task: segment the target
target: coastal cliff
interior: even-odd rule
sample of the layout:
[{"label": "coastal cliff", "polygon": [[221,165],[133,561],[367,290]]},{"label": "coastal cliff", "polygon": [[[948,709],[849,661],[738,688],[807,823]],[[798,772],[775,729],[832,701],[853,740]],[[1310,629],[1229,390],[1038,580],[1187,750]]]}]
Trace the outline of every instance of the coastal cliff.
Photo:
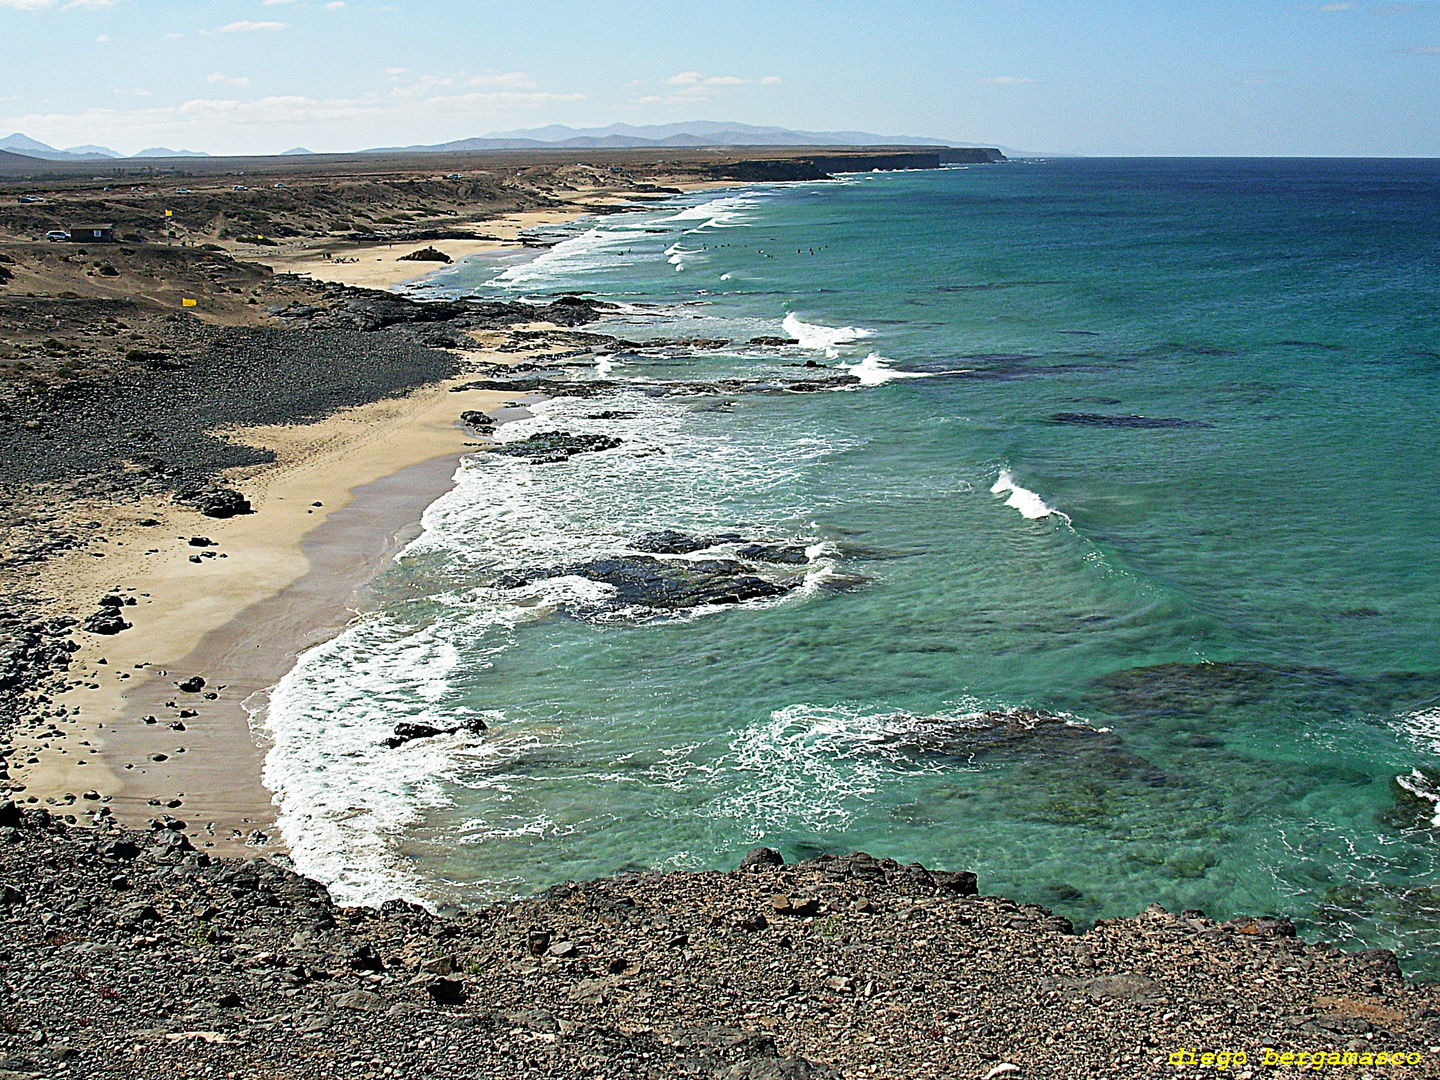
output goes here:
[{"label": "coastal cliff", "polygon": [[964,163],[998,163],[1007,160],[999,150],[991,148],[940,148],[934,150],[900,151],[877,153],[870,152],[806,155],[791,157],[742,160],[715,166],[712,171],[715,178],[748,182],[800,181],[824,179],[836,173],[940,168],[943,164]]}]

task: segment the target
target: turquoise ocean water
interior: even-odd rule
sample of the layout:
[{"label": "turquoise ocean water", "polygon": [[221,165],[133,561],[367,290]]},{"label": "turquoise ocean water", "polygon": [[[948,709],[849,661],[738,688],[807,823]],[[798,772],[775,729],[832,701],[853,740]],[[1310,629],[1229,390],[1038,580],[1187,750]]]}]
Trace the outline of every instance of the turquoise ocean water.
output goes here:
[{"label": "turquoise ocean water", "polygon": [[[732,346],[585,357],[573,373],[621,384],[600,398],[555,398],[499,434],[507,440],[550,429],[616,435],[620,448],[548,466],[477,454],[425,517],[425,532],[372,588],[367,613],[337,639],[308,653],[272,695],[268,776],[296,862],[352,901],[399,895],[464,904],[628,869],[728,867],[756,843],[796,856],[857,849],[980,874],[982,889],[1048,905],[1080,923],[1160,904],[1222,916],[1286,912],[1311,936],[1400,949],[1407,969],[1440,972],[1437,799],[1440,757],[1440,162],[1064,161],[881,174],[710,192],[575,225],[552,250],[469,260],[425,285],[423,294],[537,299],[580,290],[622,305],[598,330],[628,338],[727,337]],[[787,597],[673,616],[606,608],[607,586],[571,574],[517,587],[513,575],[623,552],[633,536],[661,528],[805,544],[809,557]],[[824,393],[645,394],[657,380],[802,377],[808,360],[860,375],[860,385]],[[986,740],[977,714],[1021,707],[1069,720]],[[452,726],[477,716],[489,730],[384,747],[397,719]],[[799,339],[784,349],[743,344],[761,334]]]}]

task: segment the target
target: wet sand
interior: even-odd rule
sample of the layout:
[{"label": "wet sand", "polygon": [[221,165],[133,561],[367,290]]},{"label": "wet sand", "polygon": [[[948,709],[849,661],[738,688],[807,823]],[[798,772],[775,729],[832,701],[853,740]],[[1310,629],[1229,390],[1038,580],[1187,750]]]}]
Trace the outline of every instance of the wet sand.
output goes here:
[{"label": "wet sand", "polygon": [[[162,530],[109,522],[110,553],[103,561],[67,559],[50,568],[45,586],[58,593],[93,599],[109,590],[136,602],[122,610],[132,628],[110,638],[86,634],[71,671],[80,683],[55,699],[69,710],[62,737],[28,736],[24,754],[40,759],[22,771],[23,797],[93,808],[99,803],[130,825],[167,812],[186,821],[195,843],[221,853],[258,829],[273,846],[274,809],[260,779],[264,752],[252,735],[246,701],[254,709],[304,649],[339,632],[353,613],[357,592],[415,532],[424,509],[449,488],[459,457],[479,443],[456,423],[462,410],[496,411],[514,395],[495,391],[452,392],[455,379],[403,397],[343,411],[315,424],[256,429],[231,436],[275,449],[279,460],[232,476],[253,500],[254,514],[218,521],[168,503],[126,508],[129,521],[152,512],[164,522]],[[180,692],[176,684],[198,674],[207,684],[199,693]],[[190,546],[193,535],[208,539],[207,547]],[[513,362],[513,355],[485,359]]]}]

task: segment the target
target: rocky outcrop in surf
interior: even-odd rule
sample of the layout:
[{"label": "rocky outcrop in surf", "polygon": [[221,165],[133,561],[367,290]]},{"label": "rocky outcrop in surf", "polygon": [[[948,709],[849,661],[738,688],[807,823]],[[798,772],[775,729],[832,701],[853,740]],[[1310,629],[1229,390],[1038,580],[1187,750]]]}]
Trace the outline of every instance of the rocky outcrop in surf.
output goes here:
[{"label": "rocky outcrop in surf", "polygon": [[1109,781],[1131,781],[1153,786],[1167,783],[1163,771],[1128,748],[1118,734],[1033,709],[989,711],[965,716],[907,718],[879,743],[922,757],[974,762],[996,758],[1065,762],[1068,774],[1087,771],[1102,775]]},{"label": "rocky outcrop in surf", "polygon": [[295,302],[275,312],[276,317],[293,326],[302,325],[315,329],[378,331],[396,327],[442,324],[459,332],[475,329],[502,329],[524,323],[543,322],[568,328],[590,323],[617,309],[615,304],[575,295],[564,295],[545,305],[517,302],[466,300],[420,301],[385,291],[332,284],[320,286],[322,294],[318,302]]},{"label": "rocky outcrop in surf", "polygon": [[575,576],[610,586],[615,591],[603,604],[608,609],[641,608],[676,611],[710,605],[728,605],[761,598],[781,596],[802,584],[799,580],[773,581],[756,575],[750,565],[731,559],[669,560],[647,555],[615,555],[576,564],[509,575],[497,582],[501,587],[515,588],[552,578]]},{"label": "rocky outcrop in surf", "polygon": [[560,375],[527,375],[518,377],[486,378],[470,381],[453,388],[457,392],[467,390],[496,390],[514,394],[543,393],[551,396],[589,398],[608,396],[623,390],[651,397],[663,397],[773,393],[812,393],[860,386],[861,378],[847,374],[799,378],[687,380],[670,380],[647,382],[624,382],[607,379],[578,380]]},{"label": "rocky outcrop in surf", "polygon": [[1097,679],[1091,697],[1096,706],[1111,714],[1138,717],[1195,717],[1272,702],[1338,715],[1386,712],[1416,707],[1440,695],[1440,673],[1412,672],[1383,672],[1362,677],[1331,668],[1246,661],[1217,661],[1200,663],[1171,663],[1127,669]]},{"label": "rocky outcrop in surf", "polygon": [[486,447],[486,452],[500,455],[527,459],[531,464],[550,464],[563,462],[578,454],[601,452],[619,447],[624,441],[611,436],[587,434],[576,435],[561,431],[534,434],[525,439],[496,444]]},{"label": "rocky outcrop in surf", "polygon": [[1208,429],[1214,426],[1205,422],[1169,417],[1149,417],[1138,415],[1125,416],[1093,413],[1065,412],[1053,414],[1050,419],[1052,423],[1071,426],[1142,430],[1190,428]]},{"label": "rocky outcrop in surf", "polygon": [[630,540],[627,545],[635,551],[657,554],[686,554],[710,548],[720,544],[742,542],[740,534],[722,534],[711,536],[694,536],[671,528],[644,533]]}]

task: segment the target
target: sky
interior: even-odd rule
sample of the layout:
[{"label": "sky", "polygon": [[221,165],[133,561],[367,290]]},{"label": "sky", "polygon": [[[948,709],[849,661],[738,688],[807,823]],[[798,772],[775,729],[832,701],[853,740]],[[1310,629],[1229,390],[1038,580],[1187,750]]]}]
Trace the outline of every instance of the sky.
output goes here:
[{"label": "sky", "polygon": [[274,153],[298,146],[321,152],[444,141],[555,123],[584,126],[720,120],[812,130],[859,130],[1053,154],[1172,155],[1440,156],[1440,1],[1096,0],[587,0],[0,0],[0,137],[15,130],[59,148],[98,143],[126,154],[156,146],[230,154]]}]

